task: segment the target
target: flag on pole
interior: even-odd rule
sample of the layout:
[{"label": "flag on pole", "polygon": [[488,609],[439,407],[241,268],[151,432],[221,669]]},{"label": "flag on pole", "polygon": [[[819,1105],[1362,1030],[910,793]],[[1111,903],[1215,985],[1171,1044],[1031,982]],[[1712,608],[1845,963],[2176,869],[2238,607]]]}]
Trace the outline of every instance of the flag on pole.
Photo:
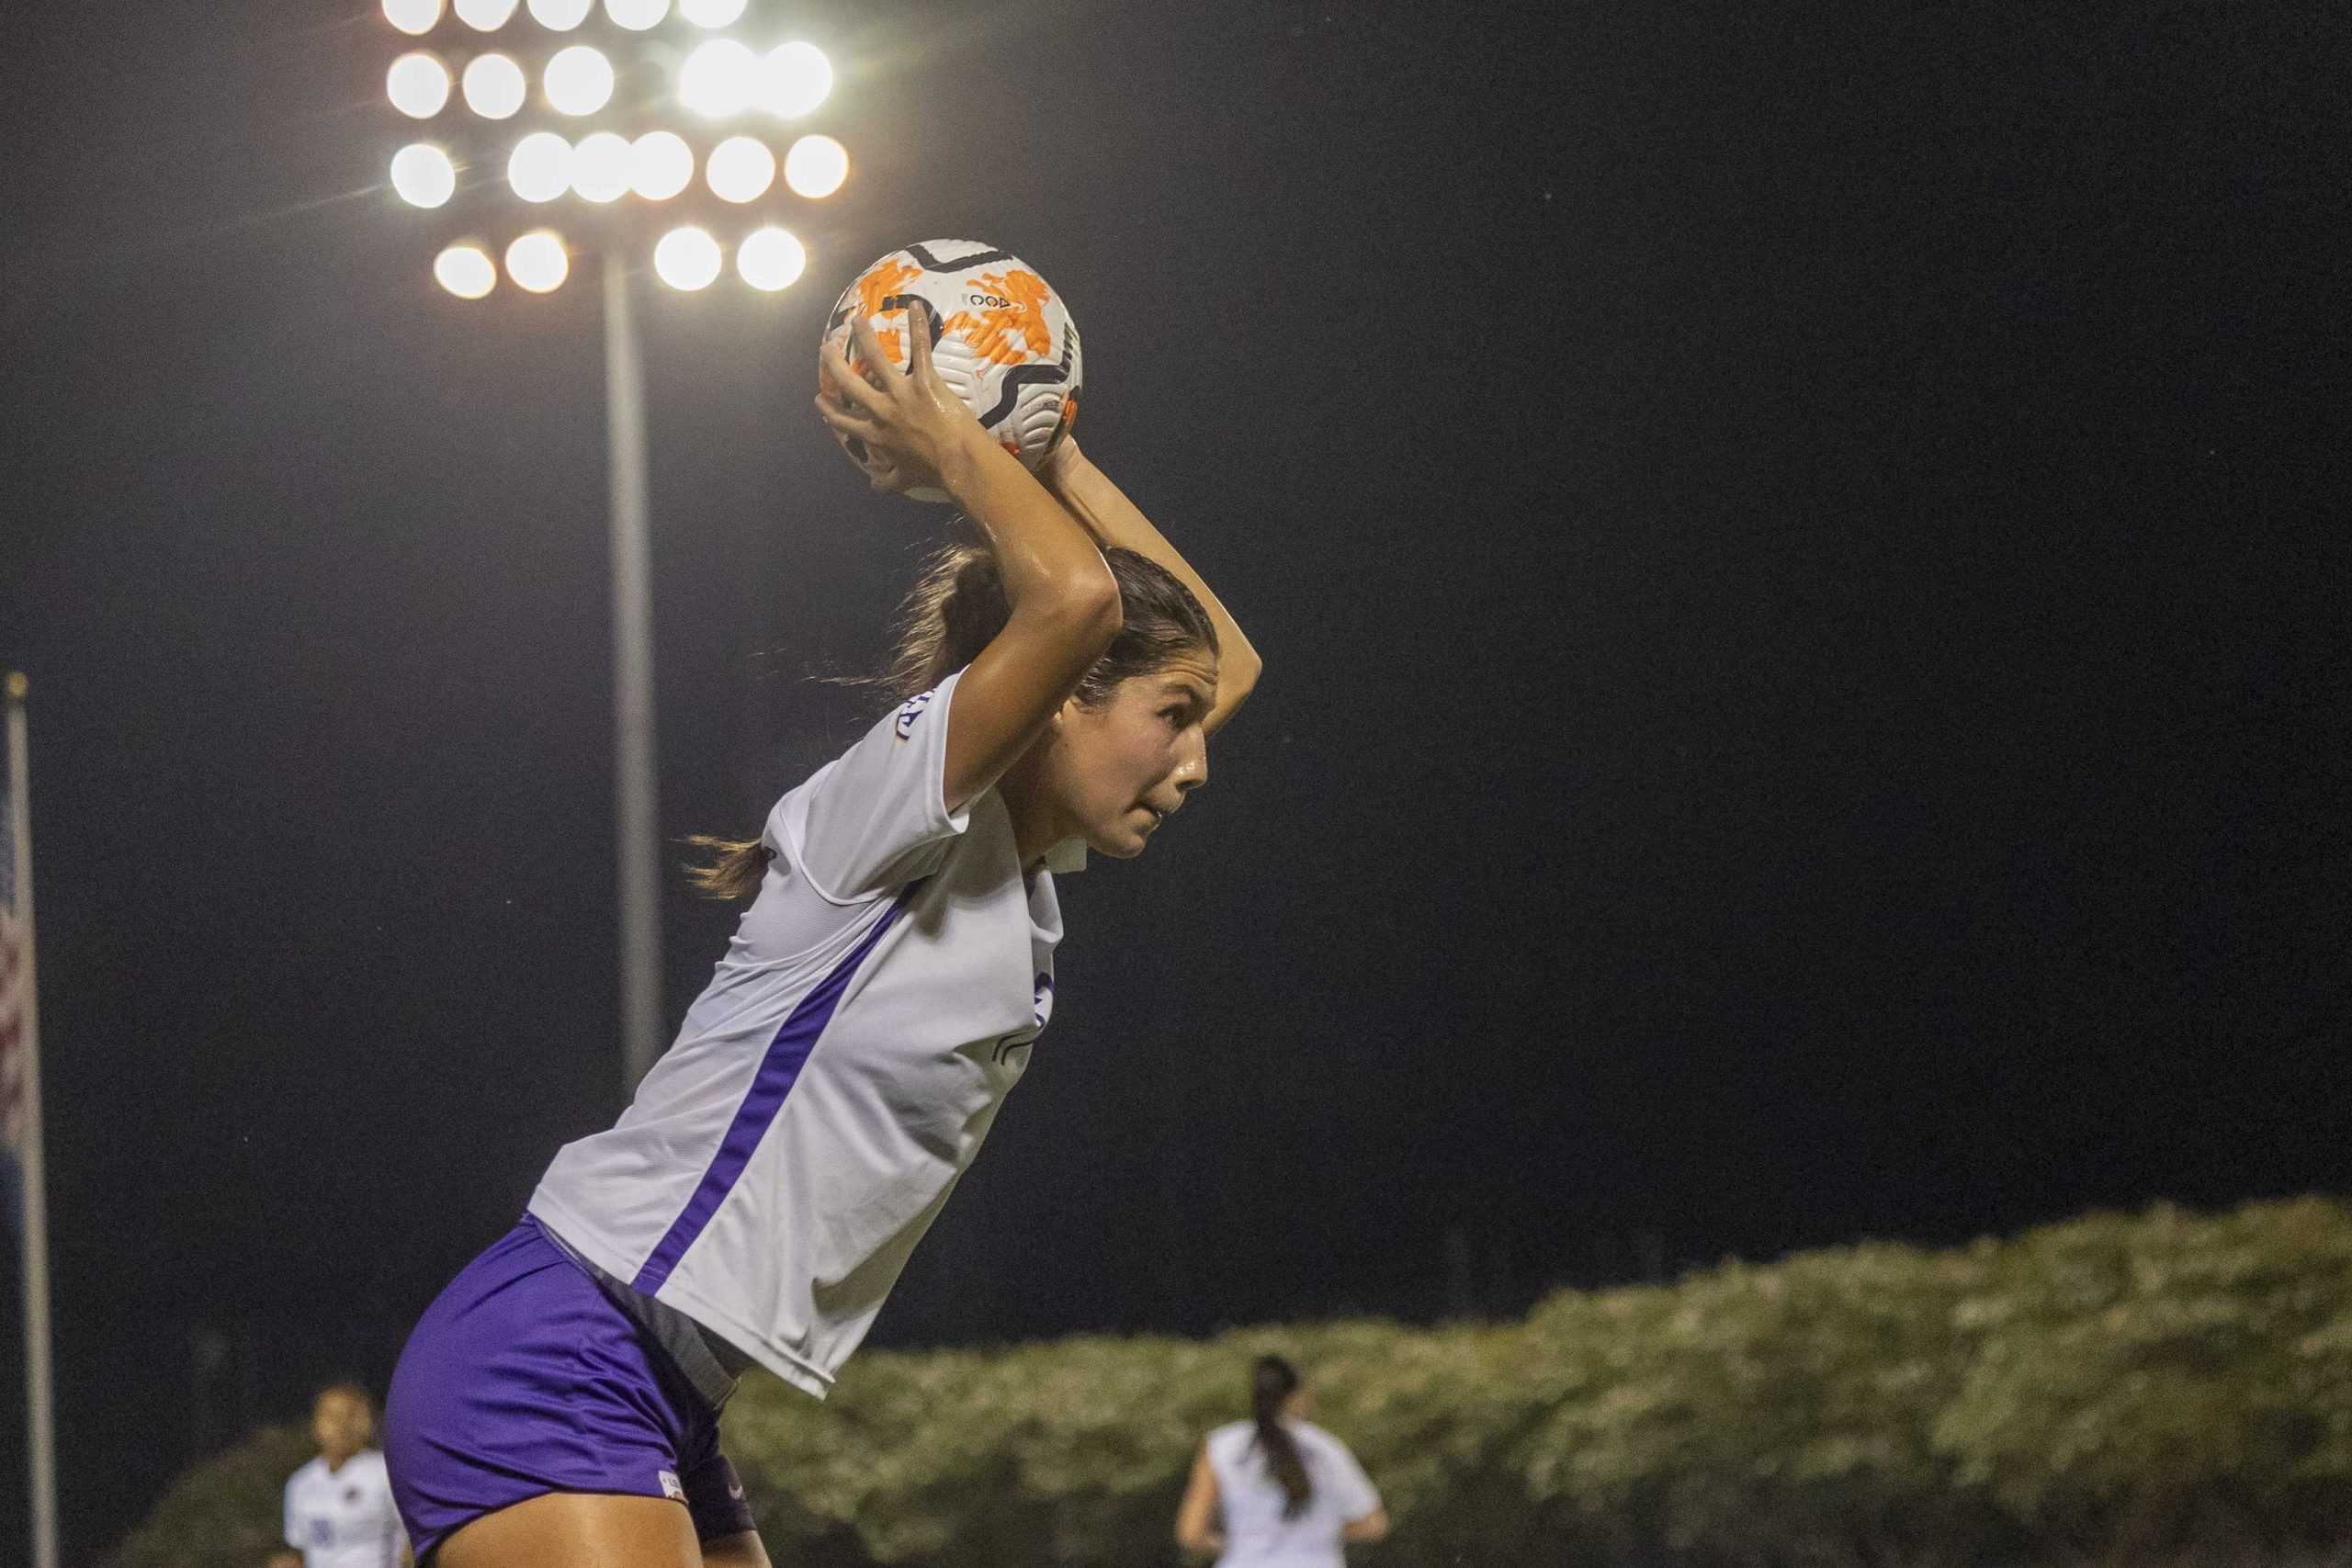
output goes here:
[{"label": "flag on pole", "polygon": [[6,679],[6,794],[0,815],[0,1139],[18,1201],[15,1205],[24,1312],[32,1568],[58,1568],[52,1372],[35,954],[25,676],[12,672]]}]

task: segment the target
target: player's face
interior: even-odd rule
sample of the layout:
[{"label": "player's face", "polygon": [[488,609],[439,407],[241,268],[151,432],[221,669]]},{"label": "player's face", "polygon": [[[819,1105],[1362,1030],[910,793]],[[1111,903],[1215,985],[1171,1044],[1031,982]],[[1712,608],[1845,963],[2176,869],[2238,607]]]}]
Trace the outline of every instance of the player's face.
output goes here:
[{"label": "player's face", "polygon": [[1205,718],[1214,703],[1217,666],[1213,655],[1201,651],[1178,656],[1156,671],[1126,679],[1096,708],[1071,702],[1063,712],[1055,751],[1053,787],[1060,806],[1091,850],[1125,859],[1139,855],[1151,836],[1207,778]]},{"label": "player's face", "polygon": [[348,1393],[332,1391],[321,1396],[314,1407],[311,1427],[313,1438],[322,1453],[338,1461],[364,1450],[371,1435],[372,1420],[367,1404]]}]

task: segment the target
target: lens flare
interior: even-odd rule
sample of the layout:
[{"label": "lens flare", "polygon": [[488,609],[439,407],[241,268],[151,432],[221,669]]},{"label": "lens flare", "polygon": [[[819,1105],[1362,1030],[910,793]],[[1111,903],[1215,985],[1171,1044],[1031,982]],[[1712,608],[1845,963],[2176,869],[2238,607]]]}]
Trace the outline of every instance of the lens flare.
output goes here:
[{"label": "lens flare", "polygon": [[390,25],[401,32],[413,36],[426,33],[438,22],[442,10],[442,0],[382,0],[382,12]]},{"label": "lens flare", "polygon": [[455,0],[453,7],[458,18],[468,26],[479,31],[493,31],[504,26],[513,17],[517,7],[517,0]]},{"label": "lens flare", "polygon": [[808,198],[821,198],[835,193],[844,183],[848,170],[847,153],[842,144],[827,135],[809,135],[797,139],[786,153],[784,169],[786,185],[797,194]]},{"label": "lens flare", "polygon": [[678,96],[684,107],[708,118],[723,118],[744,112],[760,94],[762,68],[760,59],[745,45],[731,39],[716,39],[699,46],[686,60],[678,75]]},{"label": "lens flare", "polygon": [[498,121],[510,118],[521,109],[527,95],[527,81],[520,66],[510,57],[495,52],[480,55],[468,63],[461,77],[461,88],[468,107],[482,118]]},{"label": "lens flare", "polygon": [[430,144],[419,143],[402,147],[390,163],[390,181],[394,189],[401,198],[419,208],[431,209],[444,205],[454,192],[456,170],[447,152]]},{"label": "lens flare", "polygon": [[682,291],[696,291],[708,286],[718,275],[722,260],[719,245],[709,233],[699,228],[688,226],[676,229],[664,235],[656,246],[653,259],[654,270],[662,282]]},{"label": "lens flare", "polygon": [[545,131],[526,135],[515,147],[508,165],[509,183],[517,197],[528,202],[542,203],[556,199],[571,187],[571,146],[561,136]]},{"label": "lens flare", "polygon": [[579,26],[587,17],[594,0],[528,0],[528,11],[543,27],[554,31],[568,31]]},{"label": "lens flare", "polygon": [[394,107],[410,118],[423,119],[437,115],[448,101],[452,83],[448,70],[437,56],[424,51],[413,51],[396,58],[387,73],[387,94]]},{"label": "lens flare", "polygon": [[714,29],[729,26],[741,17],[745,8],[746,0],[680,0],[680,10],[688,21],[700,28]]},{"label": "lens flare", "polygon": [[769,53],[762,63],[761,106],[781,118],[795,118],[808,114],[824,101],[832,87],[833,74],[829,60],[816,46],[804,42],[787,42]]},{"label": "lens flare", "polygon": [[666,16],[670,7],[670,0],[605,0],[606,13],[616,26],[631,31],[643,31],[657,26]]},{"label": "lens flare", "polygon": [[774,292],[789,286],[802,275],[806,265],[806,251],[798,240],[786,230],[769,226],[754,231],[739,245],[736,257],[737,270],[745,283],[764,292]]},{"label": "lens flare", "polygon": [[548,101],[560,114],[576,117],[591,114],[605,107],[613,95],[615,76],[612,65],[603,52],[588,45],[575,45],[561,50],[549,60],[542,83]]},{"label": "lens flare", "polygon": [[656,130],[639,136],[630,148],[629,186],[639,195],[650,200],[664,200],[680,194],[692,180],[695,162],[689,144],[671,131]]},{"label": "lens flare", "polygon": [[495,266],[488,254],[478,245],[462,243],[448,247],[440,253],[434,264],[434,277],[447,290],[462,299],[478,299],[489,294],[495,287],[497,275]]}]

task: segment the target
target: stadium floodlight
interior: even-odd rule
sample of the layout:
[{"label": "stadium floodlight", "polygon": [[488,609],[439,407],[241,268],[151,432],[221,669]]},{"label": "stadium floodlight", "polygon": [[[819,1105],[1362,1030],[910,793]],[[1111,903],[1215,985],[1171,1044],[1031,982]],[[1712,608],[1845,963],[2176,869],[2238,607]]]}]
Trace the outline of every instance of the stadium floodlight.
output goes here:
[{"label": "stadium floodlight", "polygon": [[587,17],[594,5],[594,0],[527,0],[527,7],[534,19],[551,31],[569,31],[579,27]]},{"label": "stadium floodlight", "polygon": [[740,41],[723,38],[701,45],[688,56],[677,77],[679,101],[691,111],[711,119],[730,118],[747,110],[760,96],[763,66],[760,58]]},{"label": "stadium floodlight", "polygon": [[442,287],[461,299],[480,299],[495,288],[497,270],[489,254],[477,244],[460,243],[448,246],[435,259],[434,275]]},{"label": "stadium floodlight", "polygon": [[442,11],[442,0],[382,0],[383,14],[393,28],[405,34],[419,36],[430,31],[438,21]]},{"label": "stadium floodlight", "polygon": [[615,25],[631,31],[645,31],[656,26],[668,15],[671,0],[605,0],[606,12]]},{"label": "stadium floodlight", "polygon": [[419,208],[431,209],[444,205],[455,191],[456,169],[447,153],[438,147],[425,143],[413,143],[400,149],[390,163],[390,182],[395,192],[405,201]]},{"label": "stadium floodlight", "polygon": [[713,193],[724,200],[740,205],[757,199],[772,186],[777,171],[775,154],[764,143],[750,136],[735,136],[720,142],[709,154],[706,168],[706,180]]},{"label": "stadium floodlight", "polygon": [[494,31],[505,26],[517,9],[518,0],[454,0],[453,8],[459,20],[476,30],[485,32]]},{"label": "stadium floodlight", "polygon": [[629,141],[616,132],[595,132],[583,139],[573,150],[571,173],[571,187],[576,194],[592,203],[605,204],[618,199],[631,188],[632,147]]},{"label": "stadium floodlight", "polygon": [[563,137],[546,131],[529,133],[517,143],[508,162],[509,185],[519,198],[536,204],[555,200],[571,188],[572,148]]},{"label": "stadium floodlight", "polygon": [[817,199],[831,196],[843,185],[848,172],[848,154],[840,142],[828,136],[814,134],[798,138],[787,152],[783,167],[786,186],[803,197]]},{"label": "stadium floodlight", "polygon": [[387,74],[387,95],[395,108],[411,118],[424,119],[438,114],[447,102],[451,88],[450,72],[437,56],[419,50],[395,59]]},{"label": "stadium floodlight", "polygon": [[583,44],[561,49],[548,61],[542,82],[548,103],[560,113],[576,118],[592,114],[605,107],[612,97],[616,76],[609,59],[598,49]]},{"label": "stadium floodlight", "polygon": [[487,119],[504,120],[521,110],[527,96],[527,81],[520,66],[510,56],[491,51],[476,57],[468,63],[461,76],[461,90],[469,109]]},{"label": "stadium floodlight", "polygon": [[666,233],[655,247],[653,263],[656,275],[671,288],[685,292],[699,291],[716,279],[723,263],[719,245],[706,230],[686,225]]},{"label": "stadium floodlight", "polygon": [[[621,1023],[626,1083],[631,1090],[662,1050],[661,858],[654,773],[646,392],[636,313],[647,290],[708,291],[731,271],[752,296],[772,297],[803,278],[810,256],[778,209],[840,190],[848,174],[848,154],[830,136],[802,135],[839,83],[823,49],[784,30],[799,7],[742,0],[361,0],[382,8],[387,117],[407,132],[385,142],[392,190],[412,208],[446,210],[430,268],[439,300],[514,299],[517,310],[577,286],[563,230],[596,251],[601,284],[611,536]],[[594,211],[570,221],[560,214],[574,199]]]},{"label": "stadium floodlight", "polygon": [[774,292],[789,286],[800,276],[806,265],[806,252],[798,240],[786,230],[772,226],[756,231],[737,246],[737,271],[747,285],[765,292]]},{"label": "stadium floodlight", "polygon": [[507,247],[505,262],[507,275],[518,287],[533,293],[548,293],[561,286],[569,272],[568,251],[561,239],[551,231],[538,230],[521,235]]},{"label": "stadium floodlight", "polygon": [[829,95],[834,79],[831,63],[823,52],[812,44],[797,41],[785,43],[770,52],[762,62],[761,106],[783,118],[797,118],[816,109]]}]

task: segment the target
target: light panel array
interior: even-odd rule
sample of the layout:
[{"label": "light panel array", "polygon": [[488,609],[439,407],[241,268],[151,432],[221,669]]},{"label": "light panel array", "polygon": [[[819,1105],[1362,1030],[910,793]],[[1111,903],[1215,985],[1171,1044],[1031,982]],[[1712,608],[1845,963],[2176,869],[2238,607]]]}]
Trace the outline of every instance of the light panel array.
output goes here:
[{"label": "light panel array", "polygon": [[[600,1],[605,19],[623,35],[608,48],[560,38],[490,39],[526,13],[543,34],[568,35],[588,23],[600,0],[380,0],[385,17],[397,31],[419,41],[447,25],[460,30],[441,48],[407,47],[389,65],[386,96],[400,115],[424,122],[461,109],[486,126],[514,119],[534,107],[559,125],[581,121],[577,132],[526,127],[483,169],[525,207],[541,207],[571,195],[596,208],[669,201],[699,186],[725,206],[749,208],[781,186],[804,199],[822,199],[840,189],[848,176],[847,151],[830,135],[800,133],[779,151],[759,123],[803,118],[826,102],[834,83],[831,63],[816,45],[792,39],[762,51],[732,36],[692,37],[629,59],[638,41],[673,19],[708,35],[741,20],[744,0]],[[460,299],[485,298],[503,276],[529,293],[553,292],[569,276],[569,250],[555,230],[537,227],[511,242],[496,260],[490,245],[469,240],[444,248],[433,265],[436,281]],[[403,145],[390,162],[391,188],[409,204],[429,209],[449,203],[469,164],[441,141]],[[688,292],[708,287],[725,268],[727,252],[708,227],[689,223],[672,228],[652,247],[653,271],[667,285]],[[735,270],[747,285],[765,292],[782,288],[801,276],[808,258],[797,238],[774,223],[756,223],[734,245]],[[593,125],[593,118],[613,111],[641,126],[650,113],[675,116],[681,130],[708,130],[713,139],[701,152],[679,130],[648,130],[633,136]],[[640,85],[657,73],[664,78],[650,103]]]}]

